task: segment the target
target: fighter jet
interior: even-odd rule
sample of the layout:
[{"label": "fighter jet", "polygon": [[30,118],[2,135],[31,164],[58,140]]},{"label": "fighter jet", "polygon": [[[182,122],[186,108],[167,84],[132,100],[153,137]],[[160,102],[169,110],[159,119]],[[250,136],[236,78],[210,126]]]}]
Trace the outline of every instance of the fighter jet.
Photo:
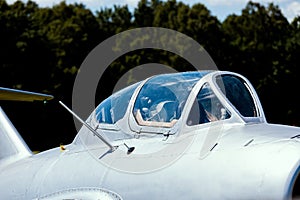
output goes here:
[{"label": "fighter jet", "polygon": [[[255,90],[247,78],[239,74],[225,71],[191,71],[186,72],[155,75],[116,92],[99,104],[87,119],[83,119],[62,102],[59,103],[78,120],[83,124],[71,144],[61,146],[36,154],[32,153],[4,112],[0,109],[0,199],[27,199],[31,200],[74,199],[196,199],[296,199],[300,197],[300,128],[291,126],[267,123],[262,106]],[[37,95],[42,99],[53,97]]]}]

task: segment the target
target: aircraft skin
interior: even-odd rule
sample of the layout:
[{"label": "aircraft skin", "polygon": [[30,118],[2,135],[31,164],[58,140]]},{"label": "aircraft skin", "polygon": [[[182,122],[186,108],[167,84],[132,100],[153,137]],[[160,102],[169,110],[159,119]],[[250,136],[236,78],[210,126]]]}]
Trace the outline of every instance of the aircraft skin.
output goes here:
[{"label": "aircraft skin", "polygon": [[[236,73],[217,71],[189,72],[154,76],[116,94],[129,94],[126,109],[118,105],[123,99],[119,100],[121,95],[113,96],[99,105],[85,122],[102,136],[115,148],[111,148],[83,125],[72,143],[33,155],[2,110],[0,109],[0,172],[0,199],[158,199],[296,199],[300,197],[300,128],[283,125],[270,124],[266,121],[261,104],[252,86],[246,78]],[[196,116],[193,112],[200,101],[210,105],[210,112],[221,115],[212,121],[201,121],[200,106],[196,111]],[[174,115],[169,119],[161,119],[168,114],[167,104],[175,105],[170,99],[174,97],[180,102]],[[166,94],[166,88],[172,88],[172,95]],[[106,107],[113,114],[107,118]],[[162,98],[158,104],[153,103],[155,98]],[[157,87],[155,94],[151,91],[151,87]],[[243,87],[247,92],[238,93]],[[125,114],[118,118],[117,112]],[[236,83],[237,88],[230,86]],[[229,93],[235,88],[233,95]],[[238,100],[234,98],[242,94]],[[135,148],[129,151],[130,146]],[[192,86],[185,88],[180,86]]]}]

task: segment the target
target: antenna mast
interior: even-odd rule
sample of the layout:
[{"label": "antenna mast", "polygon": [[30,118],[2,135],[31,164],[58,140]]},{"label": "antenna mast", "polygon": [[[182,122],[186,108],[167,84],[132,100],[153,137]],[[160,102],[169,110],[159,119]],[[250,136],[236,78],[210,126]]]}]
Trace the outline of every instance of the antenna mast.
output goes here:
[{"label": "antenna mast", "polygon": [[112,152],[116,150],[116,147],[115,147],[107,140],[100,134],[96,131],[88,124],[84,121],[70,109],[63,103],[60,101],[58,102],[67,110],[75,117],[85,126],[95,135],[109,147]]}]

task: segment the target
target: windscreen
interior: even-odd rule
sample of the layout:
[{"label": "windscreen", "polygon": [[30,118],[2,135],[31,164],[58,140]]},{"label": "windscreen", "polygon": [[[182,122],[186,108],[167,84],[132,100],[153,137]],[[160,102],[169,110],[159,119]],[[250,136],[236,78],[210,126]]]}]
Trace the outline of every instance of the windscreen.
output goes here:
[{"label": "windscreen", "polygon": [[141,82],[139,82],[124,89],[114,94],[100,103],[98,107],[96,109],[94,117],[97,123],[112,124],[116,123],[119,120],[123,118],[125,114],[130,100],[135,90],[140,83]]}]

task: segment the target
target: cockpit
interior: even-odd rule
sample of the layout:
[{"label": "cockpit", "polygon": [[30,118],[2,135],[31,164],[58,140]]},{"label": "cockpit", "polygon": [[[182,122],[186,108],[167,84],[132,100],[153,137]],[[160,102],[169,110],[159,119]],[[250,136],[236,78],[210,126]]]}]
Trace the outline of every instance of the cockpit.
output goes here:
[{"label": "cockpit", "polygon": [[157,76],[152,78],[147,81],[139,92],[133,107],[133,114],[138,124],[144,126],[152,126],[171,127],[178,121],[181,116],[183,110],[191,91],[196,83],[206,73],[187,73],[185,74],[170,74],[163,76]]},{"label": "cockpit", "polygon": [[191,127],[225,120],[245,122],[249,121],[264,121],[264,116],[256,94],[249,82],[243,77],[237,74],[229,72],[209,71],[197,71],[189,72],[158,75],[148,78],[147,80],[136,83],[112,95],[101,103],[99,105],[88,119],[88,121],[93,127],[109,129],[122,130],[125,132],[158,132],[165,129],[178,131],[185,127]]}]

